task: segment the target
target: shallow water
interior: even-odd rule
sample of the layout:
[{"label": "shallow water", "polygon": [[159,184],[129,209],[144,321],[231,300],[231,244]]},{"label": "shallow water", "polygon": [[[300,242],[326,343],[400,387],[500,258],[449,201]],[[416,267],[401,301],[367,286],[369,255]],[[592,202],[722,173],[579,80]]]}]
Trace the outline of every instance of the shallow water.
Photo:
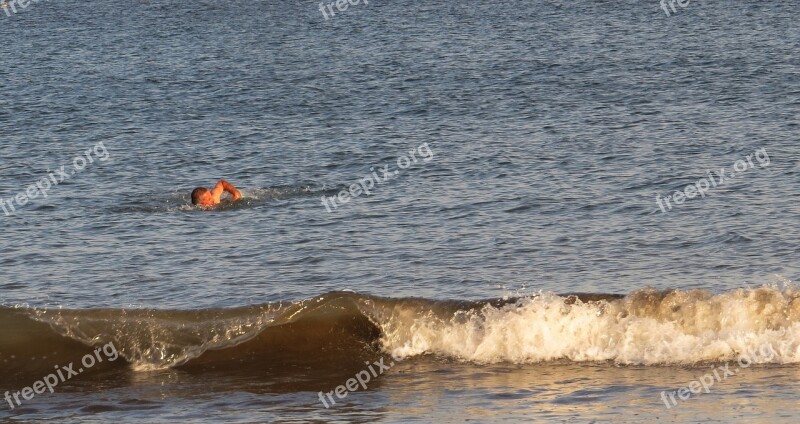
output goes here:
[{"label": "shallow water", "polygon": [[[798,11],[788,1],[691,3],[668,18],[657,2],[504,2],[464,4],[377,0],[351,7],[326,21],[315,2],[110,2],[100,6],[62,0],[33,3],[10,18],[0,11],[5,41],[0,48],[0,198],[7,202],[63,166],[69,176],[8,216],[0,208],[0,358],[7,367],[0,375],[0,390],[17,391],[98,347],[112,342],[121,355],[13,409],[0,409],[0,419],[70,422],[99,421],[263,422],[342,421],[727,422],[794,422],[800,328],[795,304],[798,263],[798,44]],[[680,388],[749,350],[767,345],[776,353],[676,407],[666,408],[659,394]],[[400,347],[408,358],[329,410],[316,398]],[[187,205],[193,187],[213,185],[221,177],[241,188],[246,200],[205,212]],[[386,166],[399,173],[328,213],[322,202]],[[725,182],[662,213],[657,201],[724,168]],[[552,293],[614,294],[575,301]],[[404,155],[411,161],[405,170],[396,161]]]}]

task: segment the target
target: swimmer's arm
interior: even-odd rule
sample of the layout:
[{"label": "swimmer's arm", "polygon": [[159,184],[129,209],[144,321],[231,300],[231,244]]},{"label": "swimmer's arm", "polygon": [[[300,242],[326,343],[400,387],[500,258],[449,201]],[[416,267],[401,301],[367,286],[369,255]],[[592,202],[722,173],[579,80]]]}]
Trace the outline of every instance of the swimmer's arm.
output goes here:
[{"label": "swimmer's arm", "polygon": [[220,198],[223,191],[227,191],[234,197],[231,199],[235,201],[241,199],[242,196],[239,190],[237,189],[231,184],[225,180],[220,180],[215,187],[214,192],[211,194],[216,193],[217,188],[220,188]]},{"label": "swimmer's arm", "polygon": [[221,201],[221,197],[224,191],[224,188],[222,183],[220,180],[214,187],[211,191],[211,195],[214,203],[218,205]]}]

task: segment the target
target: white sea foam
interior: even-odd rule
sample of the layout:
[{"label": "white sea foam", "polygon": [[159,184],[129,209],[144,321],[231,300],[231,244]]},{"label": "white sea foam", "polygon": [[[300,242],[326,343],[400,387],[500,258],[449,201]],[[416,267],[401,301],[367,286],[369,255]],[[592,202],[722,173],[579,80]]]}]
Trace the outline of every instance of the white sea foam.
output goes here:
[{"label": "white sea foam", "polygon": [[622,364],[678,364],[729,360],[765,345],[770,345],[777,354],[770,358],[760,358],[760,362],[783,363],[800,362],[800,302],[794,302],[800,292],[790,285],[781,289],[772,286],[753,289],[741,289],[716,295],[703,291],[670,291],[640,290],[618,300],[567,303],[565,298],[549,293],[523,298],[515,303],[499,307],[487,306],[478,311],[461,312],[445,317],[433,315],[417,316],[410,309],[396,308],[391,312],[391,318],[383,324],[383,346],[387,352],[397,349],[404,355],[431,353],[478,363],[510,362],[526,363],[564,359],[575,361],[612,361]]}]

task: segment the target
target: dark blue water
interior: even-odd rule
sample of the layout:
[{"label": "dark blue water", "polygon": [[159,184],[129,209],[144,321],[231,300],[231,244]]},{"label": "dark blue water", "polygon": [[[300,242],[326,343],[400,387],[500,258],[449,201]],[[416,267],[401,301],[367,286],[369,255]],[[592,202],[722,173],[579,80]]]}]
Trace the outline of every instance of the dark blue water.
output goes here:
[{"label": "dark blue water", "polygon": [[[76,172],[74,159],[90,151],[93,162],[7,216],[0,208],[0,304],[7,306],[86,308],[217,308],[302,300],[340,289],[390,298],[481,299],[545,292],[630,293],[646,287],[730,293],[739,288],[789,284],[800,277],[797,218],[800,213],[800,66],[800,16],[791,1],[690,3],[668,18],[657,1],[499,2],[458,3],[372,0],[352,6],[327,21],[313,1],[152,1],[92,3],[52,0],[33,3],[9,17],[0,11],[0,198],[8,201],[60,168]],[[639,383],[636,370],[605,368],[598,387],[572,378],[587,371],[582,364],[558,368],[547,395],[537,392],[538,370],[533,364],[507,381],[501,365],[483,368],[453,354],[443,363],[426,363],[353,400],[347,415],[323,415],[313,393],[289,390],[271,401],[269,390],[213,391],[198,405],[196,382],[164,395],[170,402],[110,411],[81,406],[104,395],[92,388],[68,395],[37,398],[28,419],[97,419],[201,421],[212,415],[223,421],[364,420],[417,421],[471,418],[478,420],[637,420],[636,416],[682,420],[754,417],[782,419],[774,405],[797,397],[797,369],[760,370],[784,388],[773,390],[749,376],[727,386],[760,394],[752,409],[718,412],[711,405],[734,404],[742,398],[720,390],[682,408],[675,419],[654,394],[630,393],[684,386],[693,376],[675,377],[675,370],[647,371],[651,383]],[[432,155],[329,213],[320,198],[334,196],[385,164],[398,171],[397,159],[426,144]],[[245,201],[208,212],[189,207],[189,194],[196,186],[210,186],[223,177],[244,191]],[[662,212],[655,201],[722,169],[737,175],[701,196]],[[150,396],[166,381],[145,373],[142,384],[119,387],[114,403]],[[475,383],[442,392],[435,377],[438,367]],[[429,399],[471,403],[485,416]],[[623,415],[597,411],[600,404],[615,404]]]}]

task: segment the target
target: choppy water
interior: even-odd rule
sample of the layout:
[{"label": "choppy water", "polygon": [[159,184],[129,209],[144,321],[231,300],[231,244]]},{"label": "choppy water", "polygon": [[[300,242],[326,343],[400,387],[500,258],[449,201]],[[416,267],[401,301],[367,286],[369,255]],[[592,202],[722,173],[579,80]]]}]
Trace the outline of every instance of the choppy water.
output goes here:
[{"label": "choppy water", "polygon": [[[253,422],[347,421],[728,422],[735,420],[793,423],[800,384],[800,311],[797,298],[800,181],[798,137],[800,19],[789,1],[690,3],[668,18],[657,2],[508,2],[378,1],[354,5],[326,21],[315,2],[108,2],[101,4],[51,0],[34,3],[10,17],[0,10],[4,41],[0,46],[0,198],[17,206],[15,214],[0,213],[0,390],[17,390],[111,342],[120,355],[13,409],[0,407],[0,419],[40,421]],[[667,410],[660,394],[681,388],[746,353],[756,362],[699,395]],[[327,410],[317,398],[400,348],[405,360]],[[244,191],[245,201],[204,212],[187,206],[190,190],[225,177]],[[399,173],[329,213],[322,202],[386,165]],[[656,201],[705,179],[709,192],[663,212]],[[13,199],[38,182],[52,187],[23,206]],[[397,168],[400,156],[411,157],[408,169]],[[601,296],[556,297],[568,293],[595,293]],[[766,345],[771,355],[750,355]]]}]

